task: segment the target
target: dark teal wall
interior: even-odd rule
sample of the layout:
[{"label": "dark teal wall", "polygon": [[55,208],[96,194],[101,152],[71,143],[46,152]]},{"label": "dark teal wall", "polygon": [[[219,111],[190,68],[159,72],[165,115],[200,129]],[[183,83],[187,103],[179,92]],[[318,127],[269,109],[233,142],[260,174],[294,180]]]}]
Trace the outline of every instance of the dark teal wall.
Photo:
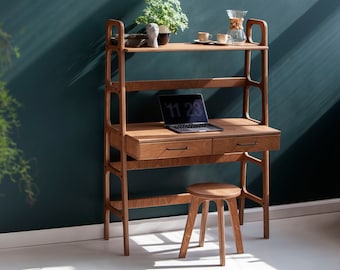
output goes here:
[{"label": "dark teal wall", "polygon": [[[11,92],[23,105],[19,112],[22,125],[14,136],[27,157],[32,159],[32,173],[39,188],[38,202],[32,207],[28,206],[23,195],[15,185],[4,181],[0,186],[0,192],[6,196],[0,198],[0,232],[50,228],[102,223],[103,217],[103,98],[105,21],[109,18],[123,19],[132,34],[142,28],[131,25],[144,5],[141,0],[119,1],[107,0],[89,1],[62,0],[54,2],[41,0],[31,1],[17,0],[13,1],[0,1],[0,20],[5,30],[13,35],[15,44],[21,49],[21,58],[15,61],[11,71],[6,78]],[[340,49],[340,4],[333,0],[290,0],[228,1],[186,0],[181,3],[190,20],[190,29],[171,37],[173,41],[192,41],[200,29],[215,33],[227,30],[226,8],[236,8],[249,10],[247,17],[260,18],[268,21],[270,47],[269,106],[271,126],[282,130],[281,150],[271,154],[271,204],[278,204],[340,197],[339,178],[337,174],[340,131],[339,125],[340,105]],[[240,54],[189,54],[132,55],[128,61],[128,76],[132,79],[143,79],[154,75],[160,78],[238,74],[242,66]],[[168,193],[184,190],[186,185],[195,181],[222,179],[237,183],[239,168],[238,164],[219,165],[152,170],[129,173],[131,195]],[[213,117],[239,115],[240,99],[237,89],[221,93],[213,89],[205,92],[209,114]],[[132,110],[128,117],[130,121],[156,120],[160,118],[156,98],[157,92],[135,93],[129,96],[129,104]],[[182,214],[186,213],[186,206],[151,208],[131,211],[132,219]],[[262,188],[259,170],[250,166],[249,184],[251,189],[257,191]],[[255,96],[252,107],[256,115],[259,102]],[[112,194],[118,194],[114,188]],[[253,76],[259,73],[255,70]]]}]

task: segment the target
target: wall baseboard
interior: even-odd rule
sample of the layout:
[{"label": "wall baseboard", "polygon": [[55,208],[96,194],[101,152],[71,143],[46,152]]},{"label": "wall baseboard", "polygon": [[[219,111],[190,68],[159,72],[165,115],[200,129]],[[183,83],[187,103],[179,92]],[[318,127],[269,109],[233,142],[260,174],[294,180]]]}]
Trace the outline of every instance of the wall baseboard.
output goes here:
[{"label": "wall baseboard", "polygon": [[[6,233],[0,234],[0,249],[52,244],[79,241],[103,239],[103,224],[95,224],[93,225],[77,226],[52,229],[38,230],[20,232]],[[340,198],[333,199],[307,202],[273,206],[270,207],[270,220],[309,215],[320,214],[335,212],[340,212]],[[133,221],[130,222],[129,227],[130,235],[154,233],[167,231],[184,230],[186,219],[186,215],[169,217],[148,219]],[[245,209],[245,222],[249,222],[262,221],[262,208],[258,207]],[[121,222],[110,223],[110,237],[122,237],[122,227]],[[208,218],[208,226],[217,226],[217,219],[213,218]]]}]

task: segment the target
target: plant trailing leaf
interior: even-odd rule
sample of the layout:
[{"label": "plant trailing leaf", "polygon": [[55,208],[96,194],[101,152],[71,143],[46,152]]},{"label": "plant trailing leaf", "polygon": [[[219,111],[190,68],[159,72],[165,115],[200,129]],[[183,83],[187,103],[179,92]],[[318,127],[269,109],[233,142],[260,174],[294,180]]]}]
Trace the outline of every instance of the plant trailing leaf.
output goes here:
[{"label": "plant trailing leaf", "polygon": [[20,188],[23,189],[29,204],[33,204],[36,199],[36,186],[30,173],[30,162],[24,158],[23,151],[19,148],[11,136],[14,130],[20,126],[20,123],[17,116],[17,110],[21,104],[11,95],[6,87],[6,83],[2,80],[3,76],[11,64],[12,57],[20,57],[19,49],[11,44],[10,40],[11,36],[3,30],[0,24],[0,185],[5,179],[9,179],[12,183],[18,183]]},{"label": "plant trailing leaf", "polygon": [[183,31],[188,28],[188,19],[186,15],[182,10],[181,5],[179,0],[145,0],[146,6],[143,11],[141,16],[136,19],[136,24],[144,24],[155,23],[159,25],[163,25],[168,27],[171,33],[177,34],[177,33],[180,28],[182,32]]},{"label": "plant trailing leaf", "polygon": [[16,57],[16,58],[20,57],[20,52],[18,47],[12,45],[10,41],[11,37],[11,36],[2,29],[2,25],[0,23],[0,79],[1,79],[11,64],[12,62],[12,57]]}]

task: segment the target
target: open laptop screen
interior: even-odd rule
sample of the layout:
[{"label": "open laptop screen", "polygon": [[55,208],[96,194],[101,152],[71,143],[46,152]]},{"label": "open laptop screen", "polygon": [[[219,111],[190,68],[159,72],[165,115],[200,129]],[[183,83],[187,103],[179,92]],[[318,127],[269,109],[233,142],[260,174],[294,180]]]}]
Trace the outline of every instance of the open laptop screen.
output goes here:
[{"label": "open laptop screen", "polygon": [[171,124],[194,123],[207,123],[208,121],[207,115],[203,98],[202,94],[190,94],[188,95],[160,95],[159,98],[163,120],[164,120],[165,124]]}]

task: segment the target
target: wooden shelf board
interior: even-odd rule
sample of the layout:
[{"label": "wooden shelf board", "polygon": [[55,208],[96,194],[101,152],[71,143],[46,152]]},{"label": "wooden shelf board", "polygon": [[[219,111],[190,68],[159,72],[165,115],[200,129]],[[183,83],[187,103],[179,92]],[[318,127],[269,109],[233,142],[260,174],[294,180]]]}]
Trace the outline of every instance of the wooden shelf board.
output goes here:
[{"label": "wooden shelf board", "polygon": [[[153,207],[160,206],[164,206],[180,204],[186,204],[190,203],[191,198],[189,193],[178,193],[180,194],[165,195],[150,197],[145,198],[129,199],[128,203],[128,207],[129,209],[138,208]],[[111,202],[111,207],[115,209],[122,209],[122,201],[120,200],[114,200],[112,201]]]},{"label": "wooden shelf board", "polygon": [[[201,44],[186,42],[188,43],[173,43],[171,42],[165,45],[160,45],[158,48],[146,47],[135,48],[131,47],[125,47],[123,50],[128,53],[152,52],[182,52],[189,51],[193,52],[198,51],[225,51],[232,50],[230,51],[259,50],[267,50],[269,46],[260,45],[256,43],[250,43],[248,42],[244,44],[240,45],[227,45],[205,44]],[[117,46],[112,45],[113,48]]]},{"label": "wooden shelf board", "polygon": [[[208,164],[217,163],[236,162],[241,160],[243,153],[237,153],[229,153],[221,155],[196,156],[192,157],[175,158],[152,160],[131,160],[127,162],[127,170],[136,170],[156,168],[178,167],[183,166],[190,166],[196,164]],[[116,172],[120,171],[121,162],[110,162],[110,166],[115,169]]]}]

